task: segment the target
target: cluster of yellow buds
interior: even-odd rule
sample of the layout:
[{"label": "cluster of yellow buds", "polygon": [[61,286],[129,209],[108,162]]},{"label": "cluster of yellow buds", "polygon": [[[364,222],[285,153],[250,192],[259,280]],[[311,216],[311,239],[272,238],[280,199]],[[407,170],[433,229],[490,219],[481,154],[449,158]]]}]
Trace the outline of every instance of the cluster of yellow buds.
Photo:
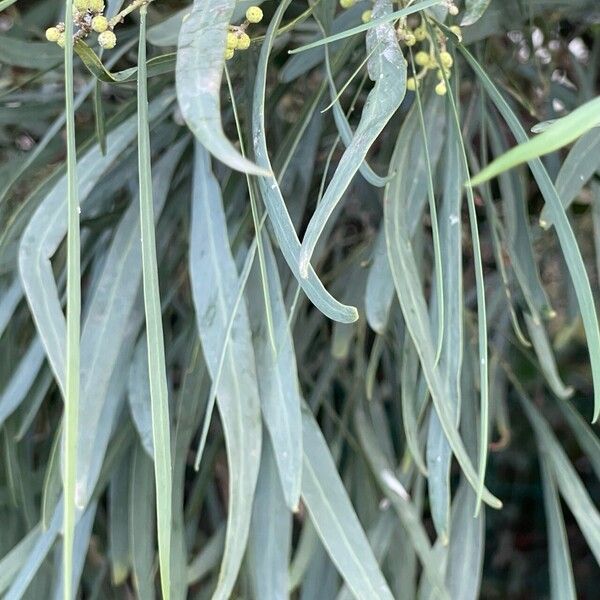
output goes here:
[{"label": "cluster of yellow buds", "polygon": [[[98,42],[101,47],[105,49],[111,49],[115,47],[117,40],[115,33],[113,31],[113,24],[104,16],[105,4],[104,0],[73,0],[73,20],[75,32],[74,35],[74,40],[86,38],[92,32],[98,33]],[[47,29],[45,34],[48,41],[56,43],[63,48],[65,44],[65,26],[63,22]]]},{"label": "cluster of yellow buds", "polygon": [[[447,92],[447,86],[446,82],[450,77],[454,61],[452,56],[446,49],[446,37],[440,29],[435,27],[434,34],[437,38],[437,44],[433,38],[424,22],[414,29],[410,29],[405,22],[399,25],[397,32],[399,40],[410,48],[421,42],[421,49],[414,54],[414,63],[421,69],[407,80],[407,90],[414,91],[429,71],[435,71],[439,80],[435,87],[435,93],[443,97]],[[449,29],[460,39],[462,34],[459,26],[453,26]],[[436,54],[436,48],[439,48],[439,54]]]},{"label": "cluster of yellow buds", "polygon": [[250,6],[246,12],[246,20],[241,24],[237,26],[230,25],[227,37],[225,55],[226,61],[234,57],[236,50],[247,50],[250,46],[251,40],[246,31],[250,24],[255,24],[261,22],[263,18],[263,10],[258,6]]}]

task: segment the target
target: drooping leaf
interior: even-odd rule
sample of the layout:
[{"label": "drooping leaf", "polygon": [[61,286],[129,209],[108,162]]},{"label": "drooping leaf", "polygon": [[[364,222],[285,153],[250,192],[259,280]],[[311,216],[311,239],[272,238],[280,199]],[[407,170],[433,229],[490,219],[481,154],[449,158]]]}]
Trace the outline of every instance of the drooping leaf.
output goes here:
[{"label": "drooping leaf", "polygon": [[[369,75],[374,84],[365,104],[360,122],[349,145],[343,155],[331,181],[328,186],[309,223],[303,240],[299,260],[299,270],[301,277],[306,278],[308,274],[308,266],[315,248],[328,220],[363,162],[369,149],[402,102],[406,91],[406,61],[400,49],[394,27],[389,23],[384,23],[373,29],[367,35],[367,52],[374,51],[368,63]],[[388,0],[376,0],[372,13],[375,19],[387,16],[393,12],[392,3]]]},{"label": "drooping leaf", "polygon": [[[312,269],[309,269],[307,277],[300,277],[299,267],[300,243],[292,223],[278,184],[274,178],[262,178],[258,180],[261,193],[282,252],[290,268],[309,298],[322,313],[334,320],[342,322],[353,322],[359,317],[356,308],[341,304],[328,293]],[[265,127],[265,104],[267,64],[275,33],[290,0],[284,0],[279,6],[272,20],[261,50],[254,92],[253,120],[253,131],[254,149],[258,164],[263,165],[270,170],[270,162],[267,149]]]},{"label": "drooping leaf", "polygon": [[225,56],[227,31],[236,4],[235,0],[218,0],[208,3],[203,0],[194,0],[192,11],[183,22],[179,35],[177,57],[176,77],[178,101],[184,119],[199,141],[217,158],[231,167],[240,171],[257,175],[269,176],[270,171],[257,166],[242,155],[225,136],[221,122],[220,103],[220,90]]}]

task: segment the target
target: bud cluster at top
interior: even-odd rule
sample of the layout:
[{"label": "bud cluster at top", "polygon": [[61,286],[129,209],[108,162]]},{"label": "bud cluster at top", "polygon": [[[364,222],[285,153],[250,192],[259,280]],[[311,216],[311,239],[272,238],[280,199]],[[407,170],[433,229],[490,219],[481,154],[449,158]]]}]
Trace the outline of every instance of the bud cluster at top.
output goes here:
[{"label": "bud cluster at top", "polygon": [[[414,91],[419,86],[422,79],[431,71],[435,71],[439,80],[435,87],[435,92],[443,97],[447,92],[447,81],[450,77],[454,61],[452,55],[447,51],[446,44],[447,38],[441,29],[434,24],[429,27],[423,18],[418,26],[409,24],[409,17],[399,18],[396,28],[398,40],[413,52],[413,46],[416,51],[414,55],[414,63],[420,69],[407,82],[407,90]],[[450,15],[456,16],[459,11],[453,0],[445,0],[444,3]],[[365,10],[361,16],[362,23],[367,23],[373,19],[372,10]],[[346,9],[350,8],[355,5],[357,0],[339,0],[340,7]],[[448,28],[460,39],[462,39],[460,27],[454,25]]]},{"label": "bud cluster at top", "polygon": [[225,58],[228,60],[232,59],[237,51],[247,50],[250,46],[251,40],[247,32],[250,24],[255,24],[261,22],[263,18],[263,10],[258,6],[253,5],[248,8],[246,12],[246,19],[239,25],[229,25],[226,43]]},{"label": "bud cluster at top", "polygon": [[[136,8],[146,3],[146,0],[133,0],[128,8],[114,18],[109,20],[104,14],[105,0],[73,0],[72,9],[72,16],[74,27],[74,40],[80,40],[86,38],[93,33],[98,33],[98,44],[104,49],[111,49],[116,46],[117,38],[113,30],[116,24],[121,22],[123,14],[127,14]],[[60,23],[46,30],[46,39],[51,42],[56,43],[61,47],[65,47],[65,23]]]}]

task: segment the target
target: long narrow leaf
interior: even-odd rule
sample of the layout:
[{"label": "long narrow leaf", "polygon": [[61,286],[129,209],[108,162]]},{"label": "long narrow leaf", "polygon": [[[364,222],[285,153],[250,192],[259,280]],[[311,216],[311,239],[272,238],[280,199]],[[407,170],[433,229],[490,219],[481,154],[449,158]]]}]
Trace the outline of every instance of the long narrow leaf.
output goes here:
[{"label": "long narrow leaf", "polygon": [[140,36],[138,56],[139,63],[138,78],[138,153],[140,217],[143,275],[144,300],[146,320],[148,357],[154,450],[154,465],[156,488],[156,506],[161,584],[164,600],[170,599],[170,560],[172,496],[171,451],[168,386],[164,350],[162,319],[156,248],[150,149],[146,69],[146,4],[140,8]]}]

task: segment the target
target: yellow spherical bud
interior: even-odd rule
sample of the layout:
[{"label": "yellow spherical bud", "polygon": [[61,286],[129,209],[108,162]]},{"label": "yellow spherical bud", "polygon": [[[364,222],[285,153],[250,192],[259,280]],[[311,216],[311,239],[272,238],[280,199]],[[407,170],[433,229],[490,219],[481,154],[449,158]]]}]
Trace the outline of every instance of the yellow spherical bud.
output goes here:
[{"label": "yellow spherical bud", "polygon": [[347,9],[353,6],[356,2],[356,0],[340,0],[339,4],[343,9]]},{"label": "yellow spherical bud", "polygon": [[415,45],[417,40],[416,39],[415,35],[410,32],[405,34],[404,39],[405,42],[408,47],[411,47]]},{"label": "yellow spherical bud", "polygon": [[226,48],[224,55],[226,60],[228,60],[232,59],[235,53],[235,50],[232,48]]},{"label": "yellow spherical bud", "polygon": [[103,16],[99,15],[93,18],[91,22],[91,26],[94,31],[100,33],[107,31],[109,23],[107,18]]},{"label": "yellow spherical bud", "polygon": [[438,83],[435,88],[435,93],[440,96],[442,96],[446,94],[447,93],[447,89],[446,85],[444,81],[443,81],[439,83]]},{"label": "yellow spherical bud", "polygon": [[66,37],[64,32],[62,33],[60,33],[59,37],[56,43],[57,43],[59,47],[64,48],[66,43]]},{"label": "yellow spherical bud", "polygon": [[427,35],[426,29],[423,27],[417,27],[413,32],[414,35],[417,41],[423,41],[426,39]]},{"label": "yellow spherical bud", "polygon": [[407,81],[406,86],[408,91],[415,91],[417,87],[418,83],[416,79],[414,77],[410,77]]},{"label": "yellow spherical bud", "polygon": [[116,36],[112,31],[108,30],[100,33],[98,37],[98,41],[101,47],[105,49],[111,49],[115,47],[117,41]]},{"label": "yellow spherical bud", "polygon": [[237,47],[238,41],[238,36],[233,32],[228,32],[227,35],[226,43],[226,47],[229,49],[234,49]]},{"label": "yellow spherical bud", "polygon": [[366,10],[362,13],[361,17],[361,21],[364,23],[368,23],[372,18],[372,10]]},{"label": "yellow spherical bud", "polygon": [[451,68],[453,65],[453,59],[450,53],[446,51],[442,51],[440,54],[440,62],[443,67],[447,69]]},{"label": "yellow spherical bud", "polygon": [[58,42],[59,39],[61,34],[60,30],[56,27],[51,27],[46,30],[45,35],[47,40],[54,43]]},{"label": "yellow spherical bud", "polygon": [[250,6],[246,12],[246,19],[251,23],[259,23],[263,18],[263,12],[261,8],[257,6]]},{"label": "yellow spherical bud", "polygon": [[251,43],[251,40],[248,34],[244,33],[241,33],[238,38],[237,41],[236,49],[241,50],[245,50],[249,48]]},{"label": "yellow spherical bud", "polygon": [[73,6],[77,11],[81,12],[85,12],[89,7],[89,0],[74,0],[73,5]]},{"label": "yellow spherical bud", "polygon": [[422,66],[428,66],[430,63],[430,57],[428,53],[424,51],[420,51],[416,53],[415,57],[415,61],[417,65]]},{"label": "yellow spherical bud", "polygon": [[452,4],[451,4],[448,9],[449,14],[454,16],[458,15],[459,11],[458,7],[456,5]]},{"label": "yellow spherical bud", "polygon": [[88,9],[96,13],[100,13],[104,11],[105,5],[104,0],[88,0]]}]

